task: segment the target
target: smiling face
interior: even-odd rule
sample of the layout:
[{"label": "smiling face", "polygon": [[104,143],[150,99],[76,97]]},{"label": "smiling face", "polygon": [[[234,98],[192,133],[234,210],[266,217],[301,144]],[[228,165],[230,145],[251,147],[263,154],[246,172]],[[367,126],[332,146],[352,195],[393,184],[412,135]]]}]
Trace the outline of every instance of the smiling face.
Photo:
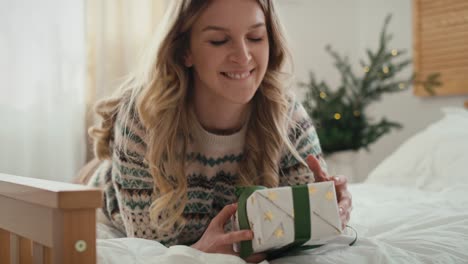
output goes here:
[{"label": "smiling face", "polygon": [[251,100],[263,79],[268,65],[269,49],[268,37],[264,13],[258,3],[254,0],[214,0],[195,22],[192,28],[190,36],[190,47],[185,59],[185,66],[194,68],[194,87],[195,97],[205,102],[214,102],[224,104],[238,104],[245,105]]}]

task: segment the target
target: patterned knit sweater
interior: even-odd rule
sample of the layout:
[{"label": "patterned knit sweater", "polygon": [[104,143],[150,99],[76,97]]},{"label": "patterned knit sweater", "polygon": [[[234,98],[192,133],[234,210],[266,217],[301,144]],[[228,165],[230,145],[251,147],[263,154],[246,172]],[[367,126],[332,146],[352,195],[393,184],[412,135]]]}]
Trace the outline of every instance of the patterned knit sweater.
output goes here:
[{"label": "patterned knit sweater", "polygon": [[[236,198],[234,193],[235,185],[238,175],[238,167],[242,158],[247,126],[245,126],[237,133],[225,136],[213,134],[207,131],[196,121],[192,129],[194,141],[188,146],[186,175],[188,187],[187,193],[188,201],[184,209],[183,214],[187,221],[183,229],[168,235],[159,236],[151,224],[149,209],[152,202],[155,198],[155,194],[153,190],[154,182],[145,159],[146,148],[144,127],[137,120],[129,121],[124,128],[119,113],[116,120],[110,145],[112,149],[112,159],[104,161],[98,168],[88,184],[104,189],[104,201],[103,212],[114,226],[129,237],[136,237],[156,240],[167,246],[178,244],[190,245],[199,239],[210,222],[225,205],[235,202]],[[291,116],[296,125],[289,124],[289,136],[294,146],[302,157],[312,154],[317,155],[322,153],[315,129],[303,106],[298,103],[291,103]],[[309,183],[314,181],[313,175],[309,169],[297,161],[289,152],[283,151],[279,166],[279,185],[283,186]],[[122,150],[115,148],[113,143],[128,138],[127,155],[123,154]],[[320,158],[321,165],[326,168],[324,161]]]}]

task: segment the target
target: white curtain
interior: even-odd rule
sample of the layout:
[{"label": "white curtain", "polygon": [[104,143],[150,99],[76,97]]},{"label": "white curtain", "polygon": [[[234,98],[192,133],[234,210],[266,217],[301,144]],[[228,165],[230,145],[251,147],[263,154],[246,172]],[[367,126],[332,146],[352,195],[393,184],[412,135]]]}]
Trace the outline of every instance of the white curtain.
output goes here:
[{"label": "white curtain", "polygon": [[[87,120],[87,128],[101,120],[92,112],[92,107],[97,100],[110,96],[120,84],[124,78],[135,66],[141,53],[150,41],[152,34],[160,22],[167,4],[167,0],[85,0],[86,6],[85,10],[86,18],[87,74],[86,82]],[[91,147],[89,144],[87,155],[88,160],[92,158]]]},{"label": "white curtain", "polygon": [[150,40],[152,34],[162,17],[166,4],[166,0],[86,0],[86,26],[88,77],[88,86],[91,90],[89,95],[97,99],[109,96],[121,82],[126,74],[133,69],[138,60],[138,58],[143,49]]},{"label": "white curtain", "polygon": [[84,163],[86,142],[84,117],[85,111],[85,31],[84,6],[83,1],[69,0],[0,0],[0,173],[5,173],[31,177],[64,181],[70,181]]}]

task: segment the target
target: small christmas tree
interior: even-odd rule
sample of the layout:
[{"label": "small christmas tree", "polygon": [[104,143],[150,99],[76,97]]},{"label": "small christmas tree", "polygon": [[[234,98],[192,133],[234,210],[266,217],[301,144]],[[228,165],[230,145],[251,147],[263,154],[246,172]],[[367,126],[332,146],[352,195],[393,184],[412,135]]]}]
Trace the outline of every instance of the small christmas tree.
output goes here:
[{"label": "small christmas tree", "polygon": [[378,122],[372,122],[366,114],[366,110],[369,105],[380,100],[383,94],[398,92],[408,89],[412,83],[421,83],[429,93],[434,94],[434,88],[441,85],[438,79],[440,74],[432,74],[424,81],[417,81],[414,74],[406,79],[397,78],[397,74],[411,64],[411,58],[401,58],[407,51],[388,48],[388,44],[392,38],[392,34],[387,34],[387,28],[392,16],[388,15],[385,20],[383,29],[380,35],[380,42],[378,50],[374,53],[368,48],[367,52],[368,62],[360,61],[363,72],[362,77],[356,76],[353,72],[347,57],[342,57],[328,45],[325,49],[333,58],[341,76],[341,85],[333,91],[324,81],[318,82],[312,72],[309,83],[301,83],[300,86],[308,88],[303,105],[314,121],[323,150],[325,154],[346,150],[358,150],[362,148],[368,149],[368,146],[384,135],[397,128],[402,128],[401,124],[383,118]]}]

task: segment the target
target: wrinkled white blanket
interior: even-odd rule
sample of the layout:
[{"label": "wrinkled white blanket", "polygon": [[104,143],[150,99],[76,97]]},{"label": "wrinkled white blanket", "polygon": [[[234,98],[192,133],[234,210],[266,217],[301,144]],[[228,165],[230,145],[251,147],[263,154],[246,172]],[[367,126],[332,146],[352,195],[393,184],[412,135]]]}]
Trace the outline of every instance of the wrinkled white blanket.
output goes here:
[{"label": "wrinkled white blanket", "polygon": [[[270,264],[315,263],[321,264],[346,263],[468,263],[468,111],[461,109],[444,109],[445,117],[415,135],[401,146],[371,173],[366,183],[350,186],[354,207],[350,223],[357,231],[359,236],[358,242],[352,247],[340,245],[328,245],[312,251],[302,252],[300,255],[273,260]],[[98,237],[108,239],[97,239],[98,264],[137,263],[179,264],[184,263],[196,264],[201,263],[246,263],[238,257],[219,254],[206,254],[184,246],[165,247],[154,241],[131,238],[115,238],[123,235],[99,223],[98,228]]]},{"label": "wrinkled white blanket", "polygon": [[[433,192],[401,187],[390,187],[365,183],[349,186],[353,196],[354,208],[350,225],[357,230],[359,237],[358,242],[353,246],[333,245],[325,246],[319,249],[301,253],[300,255],[283,258],[264,263],[278,264],[295,263],[440,263],[468,263],[468,189],[468,184],[452,188],[447,188],[440,192]],[[175,246],[167,248],[154,241],[132,238],[110,238],[121,235],[104,226],[98,225],[98,231],[99,237],[107,237],[107,239],[98,239],[97,245],[98,255],[98,263],[102,264],[135,263],[148,264],[156,263],[165,264],[172,263],[176,264],[185,263],[195,264],[202,263],[246,263],[238,257],[219,254],[207,254],[185,246]]]}]

